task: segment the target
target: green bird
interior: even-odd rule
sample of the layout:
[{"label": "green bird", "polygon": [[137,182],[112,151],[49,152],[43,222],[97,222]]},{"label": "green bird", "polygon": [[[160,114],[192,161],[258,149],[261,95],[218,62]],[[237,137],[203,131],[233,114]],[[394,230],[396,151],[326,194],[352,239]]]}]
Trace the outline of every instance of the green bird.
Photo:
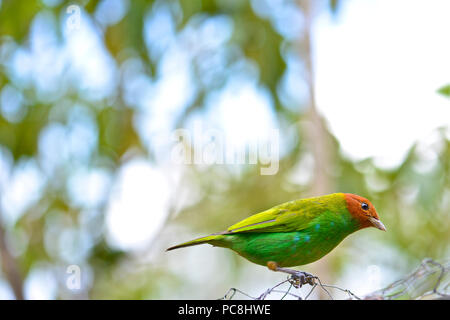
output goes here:
[{"label": "green bird", "polygon": [[370,201],[360,196],[346,193],[337,193],[327,195],[305,199],[296,200],[281,204],[265,211],[251,216],[231,226],[225,231],[213,234],[170,247],[167,251],[179,248],[208,243],[214,246],[228,248],[254,263],[265,266],[274,271],[285,272],[304,280],[312,275],[285,267],[289,267],[309,264],[323,257],[339,244],[346,237],[354,232],[367,227],[373,227],[385,231],[387,231]]}]

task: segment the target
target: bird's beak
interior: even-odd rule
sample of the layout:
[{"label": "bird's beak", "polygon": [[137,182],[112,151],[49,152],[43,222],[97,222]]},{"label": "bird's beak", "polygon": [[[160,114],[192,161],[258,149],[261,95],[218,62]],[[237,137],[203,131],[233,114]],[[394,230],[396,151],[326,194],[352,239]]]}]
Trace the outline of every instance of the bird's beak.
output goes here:
[{"label": "bird's beak", "polygon": [[374,227],[383,231],[386,231],[386,227],[384,225],[380,220],[373,217],[369,217],[369,220]]}]

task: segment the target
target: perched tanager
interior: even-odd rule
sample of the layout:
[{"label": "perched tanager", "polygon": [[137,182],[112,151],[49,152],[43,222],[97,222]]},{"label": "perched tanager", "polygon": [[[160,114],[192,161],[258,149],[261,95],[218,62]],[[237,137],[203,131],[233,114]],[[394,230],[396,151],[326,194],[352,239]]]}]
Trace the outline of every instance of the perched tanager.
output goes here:
[{"label": "perched tanager", "polygon": [[306,273],[286,268],[308,264],[321,258],[332,250],[346,237],[354,232],[367,227],[373,227],[385,231],[387,231],[370,201],[358,195],[346,193],[337,193],[316,197],[296,200],[281,204],[265,211],[251,216],[231,226],[225,231],[216,233],[180,244],[166,249],[171,250],[205,243],[220,247],[229,248],[250,261],[267,267],[274,271],[286,272],[299,277],[312,276]]}]

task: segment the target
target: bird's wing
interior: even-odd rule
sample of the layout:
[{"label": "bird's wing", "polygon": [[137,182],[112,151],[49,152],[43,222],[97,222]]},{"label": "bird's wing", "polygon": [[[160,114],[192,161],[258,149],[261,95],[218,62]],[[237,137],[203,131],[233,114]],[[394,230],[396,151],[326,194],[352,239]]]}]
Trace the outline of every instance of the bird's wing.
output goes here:
[{"label": "bird's wing", "polygon": [[229,234],[247,232],[289,232],[298,231],[306,228],[318,215],[327,210],[327,206],[324,202],[311,200],[312,199],[305,199],[301,200],[297,200],[285,203],[249,217],[229,227],[223,234]]}]

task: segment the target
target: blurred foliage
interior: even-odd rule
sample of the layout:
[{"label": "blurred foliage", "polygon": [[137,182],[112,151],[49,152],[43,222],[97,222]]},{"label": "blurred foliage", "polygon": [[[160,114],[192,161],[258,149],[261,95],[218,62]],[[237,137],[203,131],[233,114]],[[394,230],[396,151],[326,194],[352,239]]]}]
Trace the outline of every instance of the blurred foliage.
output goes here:
[{"label": "blurred foliage", "polygon": [[[33,18],[43,7],[41,1],[32,1],[28,2],[24,1],[18,1],[8,0],[2,2],[2,7],[0,13],[0,36],[11,36],[19,42],[22,42],[28,33],[30,24]],[[16,14],[10,14],[14,12]]]},{"label": "blurred foliage", "polygon": [[449,97],[450,95],[450,85],[446,85],[438,89],[438,93],[439,93],[445,96]]},{"label": "blurred foliage", "polygon": [[[8,90],[21,101],[20,114],[0,112],[0,150],[6,163],[11,159],[9,171],[2,175],[11,176],[26,163],[37,164],[42,186],[31,206],[11,220],[2,212],[6,234],[24,279],[44,264],[58,281],[57,298],[71,298],[85,295],[94,298],[149,298],[192,297],[190,289],[196,285],[195,280],[185,278],[166,266],[173,259],[162,253],[165,247],[190,235],[217,231],[242,218],[282,202],[302,197],[308,193],[313,177],[298,183],[299,172],[312,171],[307,160],[311,153],[299,130],[284,130],[303,125],[306,107],[301,101],[294,108],[281,102],[279,86],[287,70],[287,55],[292,54],[303,60],[296,48],[301,45],[303,34],[291,39],[277,29],[274,18],[258,14],[253,1],[196,0],[188,1],[124,1],[126,9],[120,20],[109,23],[99,22],[97,12],[104,1],[78,1],[2,0],[0,7],[0,87],[3,97]],[[139,121],[143,116],[143,108],[135,105],[127,94],[130,79],[125,68],[131,61],[139,66],[130,77],[156,82],[163,72],[164,54],[168,47],[156,50],[145,36],[146,22],[165,9],[175,24],[174,36],[167,41],[177,42],[186,52],[193,48],[189,60],[193,91],[180,112],[171,114],[175,120],[171,130],[187,125],[193,117],[207,111],[207,99],[222,89],[239,71],[252,74],[255,68],[258,86],[268,91],[287,149],[281,160],[278,174],[266,177],[259,174],[260,166],[243,165],[238,169],[227,166],[186,166],[183,178],[202,196],[170,214],[165,225],[148,249],[151,259],[145,260],[142,252],[127,252],[112,246],[108,240],[105,218],[111,190],[92,208],[77,204],[71,197],[68,186],[74,174],[84,169],[103,170],[114,180],[121,167],[135,157],[143,156],[156,164],[159,156],[156,141],[148,140],[139,129]],[[425,256],[439,258],[448,254],[450,239],[450,143],[446,130],[436,130],[432,144],[415,145],[403,163],[397,169],[379,169],[371,159],[355,162],[341,154],[338,141],[332,140],[333,171],[329,173],[336,191],[351,192],[370,198],[377,208],[390,232],[382,235],[359,236],[344,242],[328,260],[337,276],[356,254],[351,250],[366,250],[368,241],[375,241],[392,249],[399,259],[391,259],[392,255],[377,260],[396,270],[408,270]],[[72,4],[80,5],[82,17],[93,24],[92,28],[105,50],[105,57],[111,60],[107,68],[113,71],[113,89],[97,95],[91,95],[67,64],[56,77],[42,88],[39,74],[33,79],[20,77],[23,60],[15,61],[24,52],[33,52],[32,33],[33,25],[39,18],[54,24],[57,37],[53,46],[63,47],[68,41],[64,30],[68,16],[67,7]],[[214,53],[208,48],[195,48],[200,25],[209,19],[225,16],[232,24],[232,33]],[[66,274],[61,270],[71,263],[79,264],[91,273],[81,293],[68,291],[64,286]],[[234,281],[245,262],[235,255],[224,253],[229,267],[235,271],[227,276]],[[222,288],[216,289],[214,281],[195,297],[219,296],[229,284],[221,282]],[[85,250],[76,259],[64,255],[61,243]],[[43,140],[49,132],[56,132],[50,143],[50,153],[55,162],[50,163],[43,147]],[[47,69],[57,68],[57,59],[51,61],[52,48],[48,48]],[[222,60],[219,67],[205,59],[218,54]],[[329,1],[328,8],[337,14],[340,1]],[[83,126],[92,127],[95,137],[84,137]],[[74,236],[71,244],[60,239],[68,230]],[[301,12],[301,8],[292,0],[278,5],[290,4]],[[87,235],[88,243],[81,245],[80,234]],[[449,96],[448,85],[438,91]],[[2,185],[0,192],[5,193],[8,186]],[[50,32],[42,27],[38,32]]]}]

